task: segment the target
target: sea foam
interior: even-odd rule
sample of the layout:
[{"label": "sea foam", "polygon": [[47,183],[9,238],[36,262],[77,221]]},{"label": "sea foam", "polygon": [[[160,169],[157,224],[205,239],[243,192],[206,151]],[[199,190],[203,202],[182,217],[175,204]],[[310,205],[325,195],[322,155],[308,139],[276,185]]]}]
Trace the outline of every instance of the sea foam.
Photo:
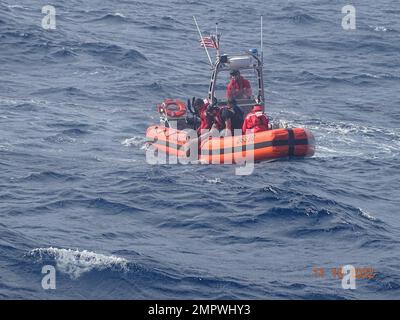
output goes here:
[{"label": "sea foam", "polygon": [[113,255],[109,256],[85,250],[79,250],[49,247],[50,248],[35,248],[28,253],[28,256],[38,259],[38,261],[53,259],[55,260],[57,270],[68,275],[73,279],[77,279],[83,274],[95,270],[101,271],[102,270],[108,269],[120,271],[129,271],[128,262],[126,259],[114,256]]}]

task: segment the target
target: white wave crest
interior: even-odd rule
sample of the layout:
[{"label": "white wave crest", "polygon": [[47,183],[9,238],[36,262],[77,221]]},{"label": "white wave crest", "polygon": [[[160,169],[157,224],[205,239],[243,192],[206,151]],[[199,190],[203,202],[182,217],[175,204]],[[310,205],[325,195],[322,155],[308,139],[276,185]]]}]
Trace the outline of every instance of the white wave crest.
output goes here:
[{"label": "white wave crest", "polygon": [[126,16],[121,13],[115,12],[117,13],[111,14],[114,16],[118,16],[124,18],[126,18]]},{"label": "white wave crest", "polygon": [[121,144],[128,147],[132,146],[137,147],[141,147],[142,149],[145,145],[147,141],[146,137],[142,136],[135,136],[131,138],[128,138],[122,141]]},{"label": "white wave crest", "polygon": [[48,101],[44,100],[36,99],[26,99],[20,98],[22,99],[5,98],[1,97],[0,100],[0,104],[10,105],[11,106],[15,106],[19,104],[27,103],[39,106],[48,105]]},{"label": "white wave crest", "polygon": [[1,144],[0,145],[0,151],[7,151],[12,150],[10,149],[14,146],[12,144],[5,142],[7,143]]},{"label": "white wave crest", "polygon": [[369,27],[373,28],[374,31],[381,32],[387,32],[388,30],[388,28],[384,26],[371,26]]},{"label": "white wave crest", "polygon": [[42,260],[45,258],[55,260],[57,270],[68,275],[73,279],[77,279],[83,274],[89,272],[94,269],[99,270],[112,269],[126,272],[129,270],[128,266],[128,262],[126,259],[114,256],[108,256],[85,250],[82,251],[70,249],[56,248],[51,247],[47,248],[35,248],[28,253],[29,256]]},{"label": "white wave crest", "polygon": [[220,184],[222,183],[221,178],[215,177],[217,178],[211,179],[206,179],[206,182],[213,184]]},{"label": "white wave crest", "polygon": [[8,8],[15,9],[13,8],[22,9],[27,9],[27,8],[21,5],[7,5]]},{"label": "white wave crest", "polygon": [[365,211],[360,208],[358,208],[361,216],[371,221],[377,221],[378,219],[373,216],[369,213]]}]

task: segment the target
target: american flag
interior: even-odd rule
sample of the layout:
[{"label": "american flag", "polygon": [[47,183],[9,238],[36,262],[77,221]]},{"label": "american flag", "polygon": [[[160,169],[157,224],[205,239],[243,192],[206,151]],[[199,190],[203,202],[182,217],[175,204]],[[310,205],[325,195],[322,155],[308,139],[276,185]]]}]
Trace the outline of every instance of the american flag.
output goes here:
[{"label": "american flag", "polygon": [[204,47],[218,49],[218,45],[214,36],[206,36],[199,40],[200,42],[201,47]]}]

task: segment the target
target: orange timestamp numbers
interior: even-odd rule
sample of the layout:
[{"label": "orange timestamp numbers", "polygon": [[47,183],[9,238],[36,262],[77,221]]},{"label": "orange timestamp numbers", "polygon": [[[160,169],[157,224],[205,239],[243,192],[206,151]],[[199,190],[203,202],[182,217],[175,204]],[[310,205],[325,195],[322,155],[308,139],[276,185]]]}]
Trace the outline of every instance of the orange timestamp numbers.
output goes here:
[{"label": "orange timestamp numbers", "polygon": [[[312,270],[314,276],[322,278],[329,274],[335,279],[341,279],[346,275],[343,272],[341,267],[329,268],[328,269],[321,267],[313,267]],[[355,278],[358,279],[371,279],[375,278],[375,270],[371,267],[363,267],[359,268],[355,268]]]}]

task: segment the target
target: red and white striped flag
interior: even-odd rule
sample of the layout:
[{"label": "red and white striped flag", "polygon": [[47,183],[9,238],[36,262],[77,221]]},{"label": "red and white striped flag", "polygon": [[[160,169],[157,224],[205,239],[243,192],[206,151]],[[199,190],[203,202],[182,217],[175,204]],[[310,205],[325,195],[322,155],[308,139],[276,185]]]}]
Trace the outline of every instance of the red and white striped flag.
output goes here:
[{"label": "red and white striped flag", "polygon": [[214,38],[215,37],[209,36],[208,37],[204,37],[198,41],[200,41],[201,48],[202,47],[204,47],[218,49],[218,46]]}]

